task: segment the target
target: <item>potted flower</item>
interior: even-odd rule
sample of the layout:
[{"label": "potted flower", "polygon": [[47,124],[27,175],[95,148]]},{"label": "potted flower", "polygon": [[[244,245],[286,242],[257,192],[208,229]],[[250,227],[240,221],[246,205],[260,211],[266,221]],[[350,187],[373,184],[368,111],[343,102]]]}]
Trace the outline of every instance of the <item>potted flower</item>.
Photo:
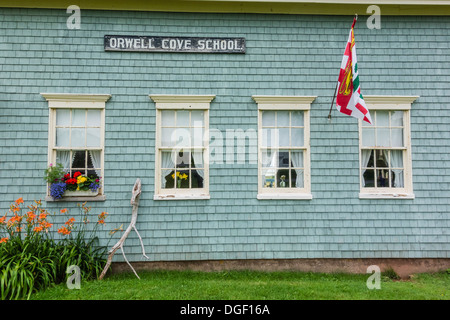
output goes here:
[{"label": "potted flower", "polygon": [[[187,181],[188,177],[188,175],[179,171],[176,172],[177,182],[177,188],[181,188],[181,186],[182,180],[183,180]],[[172,174],[172,177],[175,181],[175,174]]]},{"label": "potted flower", "polygon": [[49,185],[49,192],[53,199],[59,199],[65,196],[96,196],[101,185],[99,177],[83,175],[80,171],[74,172],[72,176],[69,173],[65,173],[62,165],[58,163],[55,165],[52,164],[46,169],[44,178]]}]

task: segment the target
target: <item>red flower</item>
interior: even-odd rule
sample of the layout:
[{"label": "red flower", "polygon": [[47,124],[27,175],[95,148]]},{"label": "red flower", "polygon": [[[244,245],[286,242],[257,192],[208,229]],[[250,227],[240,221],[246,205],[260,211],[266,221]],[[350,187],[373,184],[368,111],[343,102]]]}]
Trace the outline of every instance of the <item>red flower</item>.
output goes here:
[{"label": "red flower", "polygon": [[77,178],[78,176],[82,175],[82,173],[78,171],[79,172],[75,172],[73,175],[73,178]]},{"label": "red flower", "polygon": [[66,184],[76,184],[77,183],[77,179],[73,178],[66,180]]},{"label": "red flower", "polygon": [[68,173],[64,175],[65,180],[66,179],[70,179],[70,174]]}]

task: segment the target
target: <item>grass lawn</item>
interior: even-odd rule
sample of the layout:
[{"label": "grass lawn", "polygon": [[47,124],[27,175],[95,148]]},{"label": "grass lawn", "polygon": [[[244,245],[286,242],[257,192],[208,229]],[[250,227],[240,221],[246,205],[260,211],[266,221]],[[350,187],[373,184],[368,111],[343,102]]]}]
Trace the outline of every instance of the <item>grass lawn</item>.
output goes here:
[{"label": "grass lawn", "polygon": [[381,289],[368,290],[366,282],[371,274],[333,274],[290,272],[223,271],[219,272],[171,271],[147,271],[139,272],[140,280],[132,273],[117,274],[106,277],[101,281],[82,282],[79,290],[69,290],[65,284],[58,285],[41,292],[35,293],[30,298],[34,300],[450,300],[450,273],[423,274],[415,275],[411,280],[394,280],[382,274]]}]

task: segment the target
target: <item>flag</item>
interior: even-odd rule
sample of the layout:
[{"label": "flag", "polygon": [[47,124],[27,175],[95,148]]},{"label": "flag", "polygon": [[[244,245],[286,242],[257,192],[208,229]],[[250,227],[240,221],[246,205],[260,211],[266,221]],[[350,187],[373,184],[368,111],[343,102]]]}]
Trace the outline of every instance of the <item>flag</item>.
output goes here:
[{"label": "flag", "polygon": [[349,35],[349,36],[342,61],[338,80],[337,89],[336,105],[338,110],[339,111],[344,114],[352,116],[372,124],[372,122],[369,111],[362,96],[359,80],[354,33],[354,26],[357,20],[355,16]]}]

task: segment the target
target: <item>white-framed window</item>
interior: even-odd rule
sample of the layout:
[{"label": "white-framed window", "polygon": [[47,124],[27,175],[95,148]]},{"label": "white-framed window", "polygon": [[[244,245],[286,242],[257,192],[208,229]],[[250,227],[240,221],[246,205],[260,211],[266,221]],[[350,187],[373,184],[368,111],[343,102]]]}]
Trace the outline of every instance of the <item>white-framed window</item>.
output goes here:
[{"label": "white-framed window", "polygon": [[258,106],[258,199],[312,199],[310,171],[310,106],[316,97],[310,96],[252,96]]},{"label": "white-framed window", "polygon": [[209,114],[210,102],[214,99],[215,95],[150,95],[156,106],[155,162],[155,200],[204,199],[210,199],[209,190]]},{"label": "white-framed window", "polygon": [[392,198],[413,199],[412,168],[411,150],[410,117],[411,104],[419,97],[413,96],[365,96],[365,102],[371,114],[373,125],[359,121],[360,191],[359,198]]},{"label": "white-framed window", "polygon": [[[105,103],[111,96],[107,94],[64,94],[42,93],[41,95],[48,101],[49,111],[48,161],[48,165],[59,163],[63,165],[64,171],[72,177],[77,172],[99,181],[100,188],[98,190],[98,194],[94,197],[88,197],[78,196],[68,197],[66,196],[62,199],[76,201],[85,200],[94,201],[105,200],[104,189],[104,146],[105,124]],[[46,201],[51,201],[52,199],[47,191]]]}]

